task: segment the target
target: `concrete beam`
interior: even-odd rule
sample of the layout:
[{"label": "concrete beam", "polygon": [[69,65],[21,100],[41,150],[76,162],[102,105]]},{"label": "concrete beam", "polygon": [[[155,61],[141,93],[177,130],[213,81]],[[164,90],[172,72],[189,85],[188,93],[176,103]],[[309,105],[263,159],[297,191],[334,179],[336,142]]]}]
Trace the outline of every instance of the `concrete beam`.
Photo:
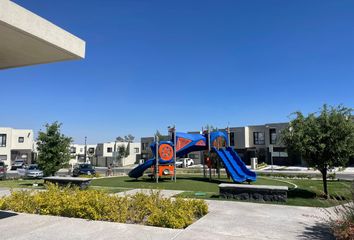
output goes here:
[{"label": "concrete beam", "polygon": [[8,0],[0,0],[0,69],[2,69],[46,63],[69,60],[80,59],[85,58],[85,42],[81,39],[64,30],[59,27],[35,14]]}]

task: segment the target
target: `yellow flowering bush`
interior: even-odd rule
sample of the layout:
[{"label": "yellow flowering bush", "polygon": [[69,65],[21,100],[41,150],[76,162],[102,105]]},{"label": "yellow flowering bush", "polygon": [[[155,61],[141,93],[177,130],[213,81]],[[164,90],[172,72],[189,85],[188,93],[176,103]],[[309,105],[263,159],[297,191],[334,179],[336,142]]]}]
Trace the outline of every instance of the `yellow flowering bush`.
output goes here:
[{"label": "yellow flowering bush", "polygon": [[196,220],[204,215],[208,212],[207,204],[202,200],[176,198],[176,199],[162,198],[159,192],[152,192],[149,194],[138,193],[132,196],[123,196],[112,195],[100,190],[81,190],[69,187],[61,188],[53,184],[48,184],[46,191],[23,190],[19,191],[12,191],[11,195],[0,198],[0,209],[5,210],[11,210],[17,212],[33,213],[45,215],[50,215],[106,221],[126,223],[133,223],[172,228],[185,228]]}]

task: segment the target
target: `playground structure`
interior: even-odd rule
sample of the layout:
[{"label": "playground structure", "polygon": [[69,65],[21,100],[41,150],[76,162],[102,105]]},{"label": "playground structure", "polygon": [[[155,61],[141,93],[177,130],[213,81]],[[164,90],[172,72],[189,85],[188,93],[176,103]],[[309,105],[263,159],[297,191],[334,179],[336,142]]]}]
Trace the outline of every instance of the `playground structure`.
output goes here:
[{"label": "playground structure", "polygon": [[[170,130],[171,141],[159,141],[158,136],[155,136],[155,141],[150,146],[153,153],[153,158],[148,160],[130,171],[128,175],[132,178],[138,178],[143,176],[145,170],[152,168],[152,175],[156,180],[157,183],[160,176],[169,176],[176,181],[176,160],[178,157],[182,157],[191,152],[200,151],[207,151],[207,153],[210,157],[210,153],[215,153],[222,162],[228,175],[235,182],[239,183],[256,181],[256,174],[248,169],[235,150],[229,145],[229,129],[227,132],[219,131],[210,132],[209,130],[200,134],[176,132],[175,127]],[[205,163],[209,169],[213,168],[209,157],[207,158]]]}]

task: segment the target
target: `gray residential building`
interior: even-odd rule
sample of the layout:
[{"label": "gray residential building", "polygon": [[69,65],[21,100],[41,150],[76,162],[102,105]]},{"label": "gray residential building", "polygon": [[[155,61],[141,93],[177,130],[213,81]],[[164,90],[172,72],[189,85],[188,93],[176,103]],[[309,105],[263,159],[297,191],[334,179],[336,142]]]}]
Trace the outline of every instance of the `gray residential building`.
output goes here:
[{"label": "gray residential building", "polygon": [[234,127],[230,128],[230,145],[238,152],[240,156],[246,163],[250,163],[250,158],[254,157],[258,157],[258,162],[263,162],[276,164],[281,165],[296,165],[302,163],[295,159],[289,159],[288,154],[285,147],[281,142],[280,137],[281,131],[287,127],[289,123],[270,123],[262,125],[257,125],[241,127]]},{"label": "gray residential building", "polygon": [[154,142],[154,137],[142,137],[141,140],[141,158],[145,161],[151,158],[152,158],[153,154],[150,147],[150,144]]},{"label": "gray residential building", "polygon": [[[278,165],[297,165],[302,164],[300,158],[293,156],[289,157],[285,146],[281,143],[280,136],[282,130],[288,127],[288,123],[269,123],[262,125],[256,125],[240,127],[230,127],[230,145],[235,148],[235,149],[246,164],[250,164],[250,159],[253,157],[257,157],[259,163],[264,162],[270,164],[272,163]],[[152,157],[152,153],[149,146],[154,141],[154,137],[143,137],[141,140],[142,158],[146,160]],[[196,165],[203,162],[203,152],[192,152],[185,156],[193,159]],[[201,133],[198,131],[191,131],[190,133]],[[221,129],[221,131],[226,131],[226,129]]]}]

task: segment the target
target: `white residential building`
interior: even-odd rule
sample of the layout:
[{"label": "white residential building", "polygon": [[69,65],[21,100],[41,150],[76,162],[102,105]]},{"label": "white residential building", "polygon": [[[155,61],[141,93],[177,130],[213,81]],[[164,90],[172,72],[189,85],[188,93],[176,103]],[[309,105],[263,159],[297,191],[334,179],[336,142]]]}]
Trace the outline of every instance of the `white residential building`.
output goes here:
[{"label": "white residential building", "polygon": [[[101,143],[97,145],[96,152],[96,157],[92,164],[94,164],[98,166],[107,166],[110,164],[112,164],[116,166],[125,166],[135,164],[140,158],[141,151],[140,147],[140,143],[136,143],[132,142],[133,143],[123,142],[109,142],[105,143]],[[117,158],[119,146],[123,146],[128,149],[129,154],[127,157],[123,158],[119,161],[117,161]]]},{"label": "white residential building", "polygon": [[70,163],[71,164],[83,163],[88,161],[92,162],[92,158],[95,156],[96,156],[96,152],[97,144],[87,144],[86,146],[87,150],[86,157],[88,159],[85,159],[85,145],[83,144],[71,144],[70,148],[70,152],[71,156]]},{"label": "white residential building", "polygon": [[16,159],[22,159],[27,163],[31,163],[33,158],[34,142],[34,137],[33,130],[27,129],[17,129],[0,127],[0,161],[3,161],[9,168]]}]

